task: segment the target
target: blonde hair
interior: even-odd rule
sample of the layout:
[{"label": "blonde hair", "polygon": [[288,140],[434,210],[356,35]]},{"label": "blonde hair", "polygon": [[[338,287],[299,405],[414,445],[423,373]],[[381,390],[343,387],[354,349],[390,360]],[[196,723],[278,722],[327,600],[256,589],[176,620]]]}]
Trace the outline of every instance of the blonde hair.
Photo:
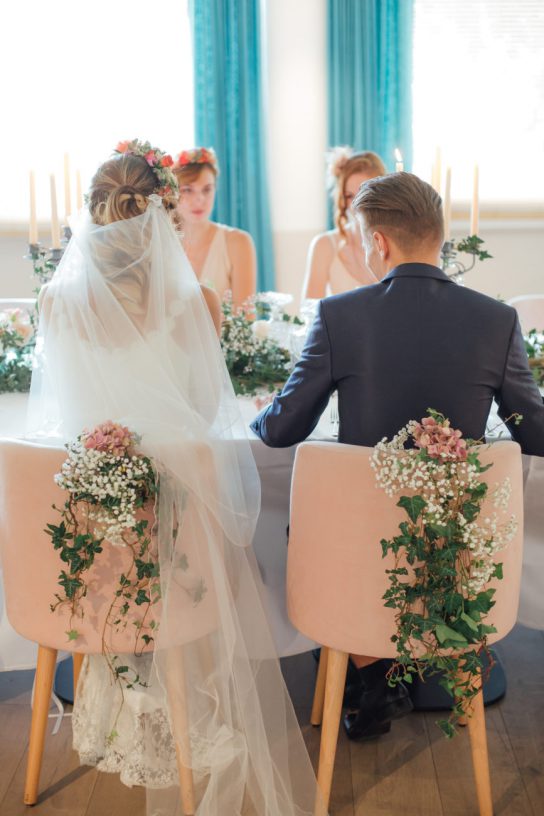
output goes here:
[{"label": "blonde hair", "polygon": [[[157,191],[161,186],[151,166],[141,157],[130,154],[123,154],[118,157],[109,160],[100,166],[92,180],[89,195],[89,209],[94,222],[102,226],[107,224],[141,215],[148,207],[147,197]],[[163,206],[169,211],[174,212],[179,194],[173,192],[162,197]]]},{"label": "blonde hair", "polygon": [[[156,175],[146,161],[141,157],[129,154],[124,154],[109,160],[99,167],[92,180],[89,193],[89,210],[94,223],[102,226],[139,216],[145,212],[148,206],[148,196],[159,190],[160,184]],[[146,253],[139,263],[133,263],[134,247],[127,242],[126,247],[118,242],[113,246],[107,242],[102,243],[96,259],[98,264],[103,261],[104,268],[126,269],[108,281],[109,287],[125,310],[132,315],[141,315],[145,313],[144,305],[146,298],[148,279],[148,264]],[[178,197],[177,192],[161,196],[163,206],[176,224],[175,209]]]},{"label": "blonde hair", "polygon": [[368,230],[379,230],[392,237],[400,248],[411,251],[423,242],[443,243],[444,233],[442,199],[433,187],[413,174],[405,172],[397,172],[382,177],[369,180],[362,185],[352,204],[353,211],[364,219],[364,224]]},{"label": "blonde hair", "polygon": [[345,227],[348,221],[348,207],[345,195],[345,186],[350,176],[359,173],[365,173],[372,177],[382,176],[388,173],[382,159],[375,153],[371,151],[355,152],[349,146],[339,146],[331,149],[327,155],[327,169],[328,185],[331,190],[334,206],[334,222],[342,237],[346,238]]}]

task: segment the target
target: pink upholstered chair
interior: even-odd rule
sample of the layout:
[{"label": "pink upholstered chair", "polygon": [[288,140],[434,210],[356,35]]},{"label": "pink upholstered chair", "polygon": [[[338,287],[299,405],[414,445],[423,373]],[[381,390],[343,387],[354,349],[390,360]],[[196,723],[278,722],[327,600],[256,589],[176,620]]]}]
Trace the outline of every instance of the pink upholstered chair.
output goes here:
[{"label": "pink upholstered chair", "polygon": [[[395,630],[394,610],[385,608],[382,597],[389,585],[385,570],[393,566],[393,556],[383,559],[379,540],[393,536],[406,514],[376,484],[369,460],[371,448],[322,442],[310,442],[300,445],[297,451],[293,473],[287,579],[287,601],[290,620],[302,633],[323,645],[312,713],[312,723],[317,726],[323,721],[319,761],[318,780],[326,808],[329,802],[348,657],[350,653],[380,657],[395,657],[395,647],[390,639]],[[497,554],[504,565],[504,580],[496,582],[496,602],[489,619],[499,631],[488,639],[492,643],[504,637],[515,625],[519,595],[523,533],[522,474],[520,449],[515,442],[498,442],[481,451],[481,461],[494,464],[488,474],[491,485],[510,477],[512,493],[507,515],[514,514],[518,522],[518,533],[507,549]],[[468,722],[477,792],[481,816],[493,815],[482,692],[477,695]]]},{"label": "pink upholstered chair", "polygon": [[[0,439],[0,549],[4,574],[6,607],[9,622],[20,635],[39,644],[24,800],[29,806],[37,803],[39,781],[51,691],[58,650],[72,651],[75,642],[68,642],[66,632],[69,628],[69,611],[65,608],[52,613],[50,607],[58,588],[58,574],[64,566],[44,530],[46,524],[56,521],[52,505],[62,506],[66,495],[54,482],[53,477],[66,457],[65,451],[11,439]],[[102,650],[101,635],[104,623],[119,576],[131,566],[130,550],[111,546],[105,541],[103,551],[88,574],[88,593],[82,604],[85,615],[77,624],[80,635],[74,653],[74,695],[84,654],[100,654]],[[191,816],[195,810],[192,771],[181,764],[180,746],[177,746],[181,790],[185,815]],[[115,636],[115,649],[120,653],[134,651],[134,635],[129,612],[126,629]],[[184,718],[183,700],[176,703],[176,717]],[[181,746],[181,752],[188,751],[188,744]],[[152,645],[140,649],[148,652]],[[152,511],[146,516],[152,519]]]},{"label": "pink upholstered chair", "polygon": [[513,306],[517,311],[523,332],[526,333],[533,329],[540,331],[544,331],[544,294],[531,294],[529,295],[521,295],[513,298],[508,301],[509,305]]}]

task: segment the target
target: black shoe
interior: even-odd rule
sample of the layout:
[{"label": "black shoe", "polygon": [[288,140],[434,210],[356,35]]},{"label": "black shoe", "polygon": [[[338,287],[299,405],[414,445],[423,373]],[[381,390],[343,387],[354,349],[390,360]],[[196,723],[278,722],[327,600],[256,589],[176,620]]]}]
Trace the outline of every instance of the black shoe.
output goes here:
[{"label": "black shoe", "polygon": [[[359,702],[359,711],[346,715],[344,722],[349,739],[359,739],[368,738],[389,731],[391,721],[404,717],[413,710],[413,705],[406,688],[401,683],[392,688],[387,686],[378,693],[374,690],[363,692]],[[379,732],[379,726],[386,728],[383,732]]]},{"label": "black shoe", "polygon": [[345,729],[350,740],[365,741],[370,741],[388,733],[391,729],[391,722],[385,722],[381,723],[372,718],[365,723],[358,719],[359,712],[345,714],[343,720]]}]

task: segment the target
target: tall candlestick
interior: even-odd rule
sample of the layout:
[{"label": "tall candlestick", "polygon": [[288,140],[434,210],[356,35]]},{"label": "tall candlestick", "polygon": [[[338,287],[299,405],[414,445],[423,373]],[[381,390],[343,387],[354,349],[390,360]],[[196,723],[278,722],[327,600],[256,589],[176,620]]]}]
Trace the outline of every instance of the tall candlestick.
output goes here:
[{"label": "tall candlestick", "polygon": [[65,208],[65,215],[66,217],[70,216],[72,211],[71,206],[71,196],[70,173],[70,165],[69,154],[65,152],[64,157],[64,186]]},{"label": "tall candlestick", "polygon": [[444,240],[449,242],[450,238],[451,210],[451,168],[447,167],[446,171],[445,184],[444,207]]},{"label": "tall candlestick", "polygon": [[479,169],[477,163],[474,168],[473,185],[473,190],[471,210],[470,235],[478,235],[479,219]]},{"label": "tall candlestick", "polygon": [[441,152],[440,147],[436,147],[435,160],[433,165],[432,180],[432,185],[439,194],[441,190]]},{"label": "tall candlestick", "polygon": [[30,170],[29,180],[30,182],[30,214],[29,237],[29,244],[38,244],[38,232],[36,210],[35,172]]},{"label": "tall candlestick", "polygon": [[82,191],[81,174],[79,168],[76,172],[76,201],[78,210],[81,210],[83,207],[83,198]]},{"label": "tall candlestick", "polygon": [[60,249],[61,245],[60,236],[60,229],[57,206],[56,185],[56,180],[54,174],[50,174],[51,207],[51,233],[52,249]]},{"label": "tall candlestick", "polygon": [[403,158],[400,149],[397,147],[394,152],[395,158],[395,169],[398,173],[404,170]]}]

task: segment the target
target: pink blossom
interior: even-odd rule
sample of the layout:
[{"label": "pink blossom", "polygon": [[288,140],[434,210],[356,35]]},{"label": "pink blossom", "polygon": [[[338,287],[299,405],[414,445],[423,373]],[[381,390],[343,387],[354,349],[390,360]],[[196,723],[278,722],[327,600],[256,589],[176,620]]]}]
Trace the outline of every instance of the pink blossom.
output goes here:
[{"label": "pink blossom", "polygon": [[420,423],[416,423],[413,432],[413,436],[416,447],[426,450],[427,454],[432,458],[464,461],[467,457],[467,446],[460,430],[450,428],[450,421],[446,419],[442,422],[437,422],[434,417],[424,417]]},{"label": "pink blossom", "polygon": [[92,449],[110,453],[116,456],[122,456],[126,454],[133,441],[133,435],[127,427],[118,424],[111,421],[106,421],[91,431],[86,431],[82,434],[81,439],[85,448],[89,450]]},{"label": "pink blossom", "polygon": [[156,163],[157,165],[157,158],[154,150],[149,150],[144,156],[144,158],[151,167],[153,167]]}]

